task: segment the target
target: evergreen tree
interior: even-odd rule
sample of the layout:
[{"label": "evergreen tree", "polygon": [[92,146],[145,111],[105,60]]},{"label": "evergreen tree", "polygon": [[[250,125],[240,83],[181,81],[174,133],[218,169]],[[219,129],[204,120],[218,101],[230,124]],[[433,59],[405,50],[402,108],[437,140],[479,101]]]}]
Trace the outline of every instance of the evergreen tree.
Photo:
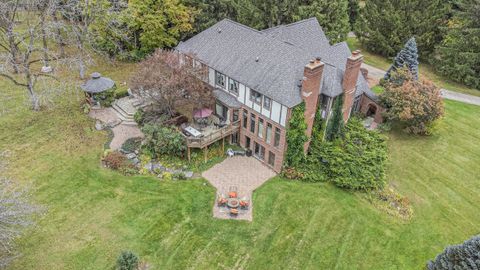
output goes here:
[{"label": "evergreen tree", "polygon": [[350,24],[351,29],[353,30],[358,17],[360,12],[360,8],[359,1],[357,0],[349,0],[348,3],[349,22]]},{"label": "evergreen tree", "polygon": [[414,36],[408,40],[403,49],[399,52],[395,58],[393,63],[386,73],[384,79],[389,80],[393,72],[395,72],[403,67],[407,67],[414,79],[418,81],[418,64],[419,66],[418,57],[418,52],[416,42]]},{"label": "evergreen tree", "polygon": [[116,269],[119,270],[134,270],[138,269],[139,260],[137,255],[130,251],[123,251],[119,256],[117,259],[117,264]]},{"label": "evergreen tree", "polygon": [[364,8],[361,9],[360,16],[356,25],[355,31],[362,44],[371,51],[386,56],[394,56],[402,47],[405,40],[412,36],[416,36],[421,53],[421,57],[428,60],[434,50],[435,46],[442,40],[445,33],[444,27],[447,25],[450,14],[450,1],[440,0],[367,0]]},{"label": "evergreen tree", "polygon": [[343,111],[342,113],[343,103],[343,95],[341,95],[336,97],[333,107],[333,111],[331,116],[329,120],[328,119],[327,127],[325,133],[325,139],[328,141],[334,141],[335,139],[343,137],[344,128]]},{"label": "evergreen tree", "polygon": [[436,61],[435,65],[438,71],[443,74],[454,80],[475,88],[480,89],[480,0],[462,0],[457,3],[457,9],[454,13],[454,16],[449,23],[448,32],[444,40],[437,48]]},{"label": "evergreen tree", "polygon": [[223,19],[228,18],[236,21],[237,16],[238,4],[237,5],[238,0],[182,0],[185,5],[193,8],[194,20],[193,29],[195,30],[190,34],[193,35],[204,30],[208,28],[217,22]]},{"label": "evergreen tree", "polygon": [[450,246],[445,249],[443,253],[439,254],[433,261],[429,261],[427,265],[427,270],[440,270],[463,269],[480,269],[480,235],[478,235],[466,241],[462,244]]},{"label": "evergreen tree", "polygon": [[348,0],[339,0],[335,1],[327,0],[304,0],[301,6],[299,6],[298,13],[294,18],[294,21],[311,17],[316,17],[325,32],[326,36],[330,39],[331,43],[334,44],[346,40],[347,35],[350,30],[349,16],[348,11]]}]

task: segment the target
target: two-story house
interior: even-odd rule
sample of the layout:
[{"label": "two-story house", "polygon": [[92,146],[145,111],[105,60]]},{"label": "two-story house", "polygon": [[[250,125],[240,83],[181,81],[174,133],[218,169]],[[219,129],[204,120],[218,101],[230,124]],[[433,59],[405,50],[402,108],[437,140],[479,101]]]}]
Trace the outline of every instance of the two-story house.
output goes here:
[{"label": "two-story house", "polygon": [[216,99],[215,114],[230,121],[239,123],[239,129],[231,135],[231,141],[253,151],[254,156],[278,172],[281,170],[286,148],[286,133],[292,108],[304,102],[306,106],[305,115],[308,126],[307,133],[310,137],[316,111],[321,110],[322,117],[327,118],[330,113],[334,99],[343,94],[344,98],[343,112],[345,121],[355,112],[369,113],[377,121],[381,121],[380,108],[376,103],[376,96],[370,89],[360,70],[363,58],[358,51],[351,53],[345,41],[331,46],[315,17],[291,24],[259,31],[227,19],[221,21],[177,46],[176,50],[183,55],[195,56],[192,65],[200,65],[205,68],[205,79],[212,87]]}]

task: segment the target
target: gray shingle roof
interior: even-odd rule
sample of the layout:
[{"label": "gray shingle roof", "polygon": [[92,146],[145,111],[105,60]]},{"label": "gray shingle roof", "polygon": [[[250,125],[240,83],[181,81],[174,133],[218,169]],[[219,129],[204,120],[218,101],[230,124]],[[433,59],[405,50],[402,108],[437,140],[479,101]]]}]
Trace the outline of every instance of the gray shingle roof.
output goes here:
[{"label": "gray shingle roof", "polygon": [[241,103],[233,96],[229,94],[223,90],[217,89],[216,88],[213,92],[214,96],[221,102],[228,106],[228,107],[235,108],[239,108],[241,107]]},{"label": "gray shingle roof", "polygon": [[81,87],[83,91],[94,94],[103,92],[114,87],[115,83],[114,81],[109,78],[103,77],[102,77],[100,73],[96,72],[95,72],[91,74],[91,79],[90,79],[85,83],[80,86]]},{"label": "gray shingle roof", "polygon": [[[313,18],[290,24],[259,31],[227,19],[223,20],[188,40],[179,44],[176,49],[181,52],[195,55],[200,61],[255,90],[289,107],[297,106],[302,100],[296,83],[303,78],[303,69],[310,59],[320,56],[325,64],[321,93],[330,96],[336,96],[342,93],[342,79],[347,58],[351,55],[349,48],[344,42],[331,46],[316,18]],[[363,89],[365,85],[363,77],[359,76],[358,86]]]}]

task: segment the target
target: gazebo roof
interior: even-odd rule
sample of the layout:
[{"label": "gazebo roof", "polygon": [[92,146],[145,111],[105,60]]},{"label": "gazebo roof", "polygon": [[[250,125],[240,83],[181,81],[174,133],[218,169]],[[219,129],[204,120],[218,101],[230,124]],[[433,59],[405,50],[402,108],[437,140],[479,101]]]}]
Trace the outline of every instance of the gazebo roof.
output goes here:
[{"label": "gazebo roof", "polygon": [[115,84],[115,82],[109,78],[103,77],[102,77],[100,73],[96,72],[95,72],[91,74],[91,79],[90,79],[85,83],[80,86],[82,90],[88,93],[94,94],[103,92],[112,88]]}]

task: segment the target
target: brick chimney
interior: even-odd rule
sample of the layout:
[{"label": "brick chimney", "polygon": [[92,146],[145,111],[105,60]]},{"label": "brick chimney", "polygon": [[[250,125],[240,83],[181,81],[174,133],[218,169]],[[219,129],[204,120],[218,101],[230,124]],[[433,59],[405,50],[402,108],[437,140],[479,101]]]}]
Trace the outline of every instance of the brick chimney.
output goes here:
[{"label": "brick chimney", "polygon": [[343,92],[344,96],[343,109],[342,109],[345,122],[348,121],[355,97],[356,85],[358,77],[360,73],[361,65],[363,62],[363,57],[359,50],[354,50],[352,54],[347,60],[345,73],[344,74],[342,86],[343,86]]},{"label": "brick chimney", "polygon": [[[301,85],[301,96],[305,104],[305,110],[304,114],[307,125],[306,135],[310,138],[312,134],[312,131],[314,122],[314,118],[317,110],[318,100],[320,92],[320,85],[324,68],[324,64],[318,56],[316,59],[310,60],[309,64],[304,67],[304,79]],[[309,146],[310,140],[304,145],[304,150],[307,151]]]}]

